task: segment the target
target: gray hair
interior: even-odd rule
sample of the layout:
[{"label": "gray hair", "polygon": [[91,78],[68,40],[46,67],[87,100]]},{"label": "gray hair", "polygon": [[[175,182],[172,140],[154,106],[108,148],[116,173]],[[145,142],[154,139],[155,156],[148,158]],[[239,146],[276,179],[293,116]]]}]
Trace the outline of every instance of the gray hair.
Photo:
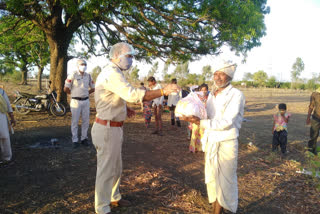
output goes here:
[{"label": "gray hair", "polygon": [[111,47],[109,54],[110,59],[114,59],[118,58],[122,55],[135,55],[135,51],[131,45],[127,43],[121,42],[119,43],[117,43]]},{"label": "gray hair", "polygon": [[83,59],[78,59],[77,61],[77,65],[81,65],[79,64],[83,63],[87,64],[85,60]]}]

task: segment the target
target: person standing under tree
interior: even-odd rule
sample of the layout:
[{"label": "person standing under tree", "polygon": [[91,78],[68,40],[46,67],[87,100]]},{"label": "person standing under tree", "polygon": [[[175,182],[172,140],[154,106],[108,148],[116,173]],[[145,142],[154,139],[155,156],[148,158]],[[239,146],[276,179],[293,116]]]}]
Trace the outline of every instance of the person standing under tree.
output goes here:
[{"label": "person standing under tree", "polygon": [[[317,89],[317,91],[312,93],[310,99],[310,103],[307,117],[306,124],[309,125],[311,124],[310,131],[310,139],[308,143],[308,147],[309,151],[317,155],[317,140],[319,135],[320,125],[320,89]],[[312,120],[311,117],[311,113],[312,115]]]},{"label": "person standing under tree", "polygon": [[235,88],[230,84],[235,72],[235,65],[228,65],[215,71],[213,77],[215,89],[209,95],[207,102],[207,111],[208,119],[199,120],[201,119],[195,116],[183,117],[180,119],[195,123],[205,130],[202,142],[202,147],[205,152],[205,180],[207,188],[209,203],[212,203],[214,214],[220,214],[224,212],[224,209],[229,210],[234,213],[236,213],[238,202],[237,166],[238,154],[238,138],[244,113],[245,99],[243,93],[239,90]]},{"label": "person standing under tree", "polygon": [[[157,134],[161,136],[163,136],[162,129],[162,109],[164,97],[162,96],[153,100],[153,104],[152,105],[154,110],[155,122],[155,131],[151,134]],[[156,82],[155,78],[151,76],[151,77],[148,78],[148,83],[151,90],[158,90],[162,88],[161,85]]]},{"label": "person standing under tree", "polygon": [[75,148],[79,147],[78,136],[78,125],[80,117],[82,115],[81,136],[81,144],[88,147],[87,131],[88,133],[90,114],[90,106],[89,95],[95,91],[94,87],[94,83],[90,74],[86,73],[87,65],[85,60],[79,59],[77,62],[77,70],[67,77],[65,84],[64,90],[67,94],[71,94],[70,106],[72,117],[71,123],[72,141]]},{"label": "person standing under tree", "polygon": [[[180,122],[179,117],[175,117],[175,108],[179,100],[181,99],[182,95],[182,91],[179,93],[172,93],[168,95],[168,104],[167,104],[169,107],[171,115],[171,125],[174,126],[176,121],[178,127],[181,127],[181,123]],[[177,79],[175,78],[171,80],[171,84],[177,84]]]},{"label": "person standing under tree", "polygon": [[92,128],[92,140],[97,152],[97,165],[95,189],[95,212],[99,214],[106,214],[111,213],[111,206],[130,206],[130,202],[122,198],[119,189],[120,183],[120,179],[122,172],[122,161],[121,154],[123,139],[123,124],[126,117],[131,117],[135,115],[135,111],[128,107],[126,102],[132,102],[136,103],[144,101],[149,101],[161,96],[171,94],[169,93],[181,90],[177,85],[170,84],[162,89],[148,91],[140,89],[134,88],[125,78],[123,71],[127,70],[131,67],[133,60],[133,56],[135,52],[132,46],[126,43],[121,42],[116,44],[111,47],[109,55],[110,59],[110,63],[104,68],[98,76],[96,81],[95,102],[97,112],[95,122]]}]

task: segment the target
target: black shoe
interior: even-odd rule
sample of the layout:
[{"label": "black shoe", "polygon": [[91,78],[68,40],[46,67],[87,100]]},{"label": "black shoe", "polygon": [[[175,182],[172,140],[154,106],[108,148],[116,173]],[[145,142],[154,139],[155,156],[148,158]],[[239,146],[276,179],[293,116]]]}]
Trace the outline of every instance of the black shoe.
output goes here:
[{"label": "black shoe", "polygon": [[181,127],[181,125],[180,120],[175,121],[177,122],[177,126],[180,127]]},{"label": "black shoe", "polygon": [[73,148],[78,148],[80,145],[78,142],[73,142]]},{"label": "black shoe", "polygon": [[81,141],[81,144],[85,146],[89,146],[88,139],[85,139]]},{"label": "black shoe", "polygon": [[173,119],[171,119],[171,125],[175,125],[175,120]]}]

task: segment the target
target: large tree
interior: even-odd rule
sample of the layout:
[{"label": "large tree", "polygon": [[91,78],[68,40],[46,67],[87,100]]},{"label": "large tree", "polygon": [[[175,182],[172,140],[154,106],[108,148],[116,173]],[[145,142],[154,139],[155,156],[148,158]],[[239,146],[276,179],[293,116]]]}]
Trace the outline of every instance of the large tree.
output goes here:
[{"label": "large tree", "polygon": [[[0,0],[1,18],[12,15],[31,21],[41,29],[45,34],[50,47],[50,78],[53,82],[52,89],[57,89],[59,100],[63,94],[63,84],[67,74],[68,47],[76,31],[88,48],[88,53],[101,54],[109,49],[110,45],[120,41],[125,41],[132,44],[139,49],[138,58],[145,57],[149,59],[156,57],[169,58],[176,60],[186,60],[208,54],[218,54],[221,47],[226,44],[236,51],[244,53],[256,46],[260,46],[260,39],[265,33],[264,15],[268,13],[269,9],[266,5],[266,0],[237,0],[233,1],[217,0],[165,0],[161,1],[147,0],[125,1],[87,0],[45,0],[41,1],[27,0]],[[96,49],[97,40],[101,42],[102,52]]]},{"label": "large tree", "polygon": [[32,22],[28,21],[26,23],[23,19],[13,16],[5,16],[0,19],[0,49],[1,63],[11,64],[21,72],[22,76],[21,80],[21,84],[27,84],[27,74],[30,67],[34,66],[38,66],[38,89],[41,90],[41,78],[42,72],[44,68],[49,62],[49,46],[46,40],[44,33],[36,26]]},{"label": "large tree", "polygon": [[268,81],[268,77],[267,73],[262,70],[258,70],[260,71],[254,73],[253,76],[253,80],[259,87],[261,86],[265,86],[266,84],[267,79]]}]

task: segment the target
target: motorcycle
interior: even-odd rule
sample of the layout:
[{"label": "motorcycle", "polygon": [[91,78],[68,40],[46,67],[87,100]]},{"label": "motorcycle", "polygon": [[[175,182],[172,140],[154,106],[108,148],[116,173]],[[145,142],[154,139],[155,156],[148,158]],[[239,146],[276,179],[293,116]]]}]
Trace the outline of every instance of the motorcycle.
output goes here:
[{"label": "motorcycle", "polygon": [[27,114],[31,112],[29,111],[36,111],[38,112],[43,111],[47,111],[56,116],[64,116],[66,113],[66,107],[61,103],[57,102],[56,97],[57,99],[57,95],[55,91],[52,91],[51,93],[40,95],[34,95],[22,92],[16,91],[17,92],[15,94],[16,98],[13,103],[15,107],[16,112],[20,114],[26,115]]}]

